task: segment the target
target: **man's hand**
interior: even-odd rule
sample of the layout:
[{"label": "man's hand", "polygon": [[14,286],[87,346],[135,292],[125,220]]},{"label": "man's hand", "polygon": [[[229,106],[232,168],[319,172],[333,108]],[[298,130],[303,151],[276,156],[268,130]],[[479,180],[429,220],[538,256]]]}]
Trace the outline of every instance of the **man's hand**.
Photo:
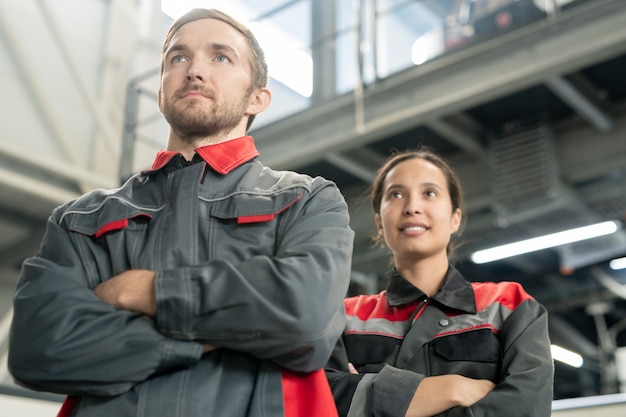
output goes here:
[{"label": "man's hand", "polygon": [[129,270],[113,277],[97,286],[94,291],[96,295],[103,301],[124,309],[141,313],[155,317],[157,310],[154,283],[155,272],[150,270]]},{"label": "man's hand", "polygon": [[219,346],[207,343],[205,343],[203,347],[203,353],[205,353],[213,351],[220,348],[219,347]]}]

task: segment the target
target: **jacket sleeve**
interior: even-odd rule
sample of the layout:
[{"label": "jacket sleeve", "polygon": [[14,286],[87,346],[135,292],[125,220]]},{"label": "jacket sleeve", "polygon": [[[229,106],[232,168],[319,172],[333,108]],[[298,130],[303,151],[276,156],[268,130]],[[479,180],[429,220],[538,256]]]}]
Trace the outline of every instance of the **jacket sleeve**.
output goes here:
[{"label": "jacket sleeve", "polygon": [[14,313],[9,340],[9,368],[17,382],[32,389],[75,395],[89,394],[105,396],[115,395],[124,392],[153,375],[164,371],[189,366],[201,358],[202,346],[199,342],[179,340],[165,336],[159,332],[154,321],[149,317],[116,308],[99,300],[90,287],[84,265],[67,231],[59,225],[60,210],[56,209],[49,220],[46,233],[38,255],[25,261],[14,297]]},{"label": "jacket sleeve", "polygon": [[441,415],[448,417],[485,417],[493,415],[505,415],[511,417],[531,416],[536,417],[550,417],[553,395],[554,365],[552,360],[548,330],[548,314],[544,307],[535,300],[531,299],[522,303],[505,322],[501,333],[502,349],[502,359],[501,380],[490,394],[470,407],[456,407]]},{"label": "jacket sleeve", "polygon": [[157,318],[161,331],[176,337],[204,340],[222,347],[244,352],[259,358],[270,360],[288,369],[305,372],[323,368],[345,324],[343,301],[349,283],[353,238],[353,233],[349,226],[349,216],[345,200],[334,183],[318,179],[314,184],[310,195],[306,195],[278,216],[276,241],[267,242],[275,247],[271,255],[258,255],[237,264],[220,259],[211,260],[200,265],[157,272],[155,283],[158,309]]},{"label": "jacket sleeve", "polygon": [[334,349],[330,359],[325,368],[326,375],[336,404],[339,417],[361,417],[366,416],[389,417],[404,417],[411,401],[418,386],[425,376],[412,371],[396,368],[386,364],[368,365],[367,369],[360,370],[359,374],[350,374],[348,367],[348,356],[342,339],[340,339]]}]

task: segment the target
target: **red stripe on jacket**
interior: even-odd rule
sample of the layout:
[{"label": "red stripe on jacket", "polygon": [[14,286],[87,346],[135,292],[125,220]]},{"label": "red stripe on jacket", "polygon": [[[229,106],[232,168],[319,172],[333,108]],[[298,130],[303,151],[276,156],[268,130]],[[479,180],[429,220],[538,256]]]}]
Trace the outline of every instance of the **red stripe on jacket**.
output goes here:
[{"label": "red stripe on jacket", "polygon": [[69,417],[70,413],[77,401],[77,397],[69,396],[64,400],[64,401],[57,415],[57,417]]},{"label": "red stripe on jacket", "polygon": [[304,416],[317,417],[337,417],[338,415],[335,403],[324,371],[320,370],[310,373],[300,373],[282,369],[282,380],[284,412],[284,417],[300,417]]},{"label": "red stripe on jacket", "polygon": [[476,307],[479,312],[483,310],[495,302],[497,302],[512,311],[516,309],[519,305],[525,301],[533,298],[523,288],[518,282],[503,282],[499,283],[493,282],[487,282],[481,283],[473,282],[472,286],[474,290],[476,302]]},{"label": "red stripe on jacket", "polygon": [[396,321],[402,321],[409,320],[413,312],[416,303],[412,303],[399,307],[390,307],[386,299],[386,291],[382,291],[381,293],[372,295],[364,295],[346,299],[344,301],[347,316],[355,316],[364,321],[370,319],[381,318]]}]

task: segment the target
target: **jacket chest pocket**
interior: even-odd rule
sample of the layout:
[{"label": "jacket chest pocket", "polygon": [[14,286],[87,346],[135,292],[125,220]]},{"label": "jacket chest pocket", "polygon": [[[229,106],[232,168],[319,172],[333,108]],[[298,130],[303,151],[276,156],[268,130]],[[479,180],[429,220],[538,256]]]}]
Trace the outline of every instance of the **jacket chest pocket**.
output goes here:
[{"label": "jacket chest pocket", "polygon": [[499,338],[491,329],[480,329],[436,337],[429,343],[431,375],[440,375],[453,373],[476,379],[488,379],[497,383],[499,379],[499,373],[501,361],[501,350]]},{"label": "jacket chest pocket", "polygon": [[96,210],[75,211],[68,213],[66,219],[67,228],[71,233],[89,276],[90,282],[93,286],[123,271],[134,268],[145,268],[149,266],[144,263],[149,259],[141,253],[146,246],[148,235],[149,225],[158,210],[146,209],[130,206],[117,199],[111,199],[102,204]]},{"label": "jacket chest pocket", "polygon": [[210,237],[208,246],[215,257],[215,251],[219,249],[219,258],[229,261],[236,261],[259,255],[273,255],[279,239],[280,225],[279,218],[302,198],[302,192],[298,190],[289,190],[274,194],[237,193],[220,200],[205,200],[210,221],[208,223],[211,230],[206,231]]}]

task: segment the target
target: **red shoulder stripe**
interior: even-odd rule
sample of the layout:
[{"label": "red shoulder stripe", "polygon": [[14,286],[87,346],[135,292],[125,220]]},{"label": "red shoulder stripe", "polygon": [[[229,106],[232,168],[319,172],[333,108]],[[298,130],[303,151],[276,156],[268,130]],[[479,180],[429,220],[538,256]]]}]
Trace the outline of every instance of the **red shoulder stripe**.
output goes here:
[{"label": "red shoulder stripe", "polygon": [[482,311],[490,305],[497,302],[510,310],[515,310],[519,305],[525,301],[533,298],[523,288],[518,282],[487,282],[481,283],[473,282],[472,285],[475,295],[477,311]]}]

